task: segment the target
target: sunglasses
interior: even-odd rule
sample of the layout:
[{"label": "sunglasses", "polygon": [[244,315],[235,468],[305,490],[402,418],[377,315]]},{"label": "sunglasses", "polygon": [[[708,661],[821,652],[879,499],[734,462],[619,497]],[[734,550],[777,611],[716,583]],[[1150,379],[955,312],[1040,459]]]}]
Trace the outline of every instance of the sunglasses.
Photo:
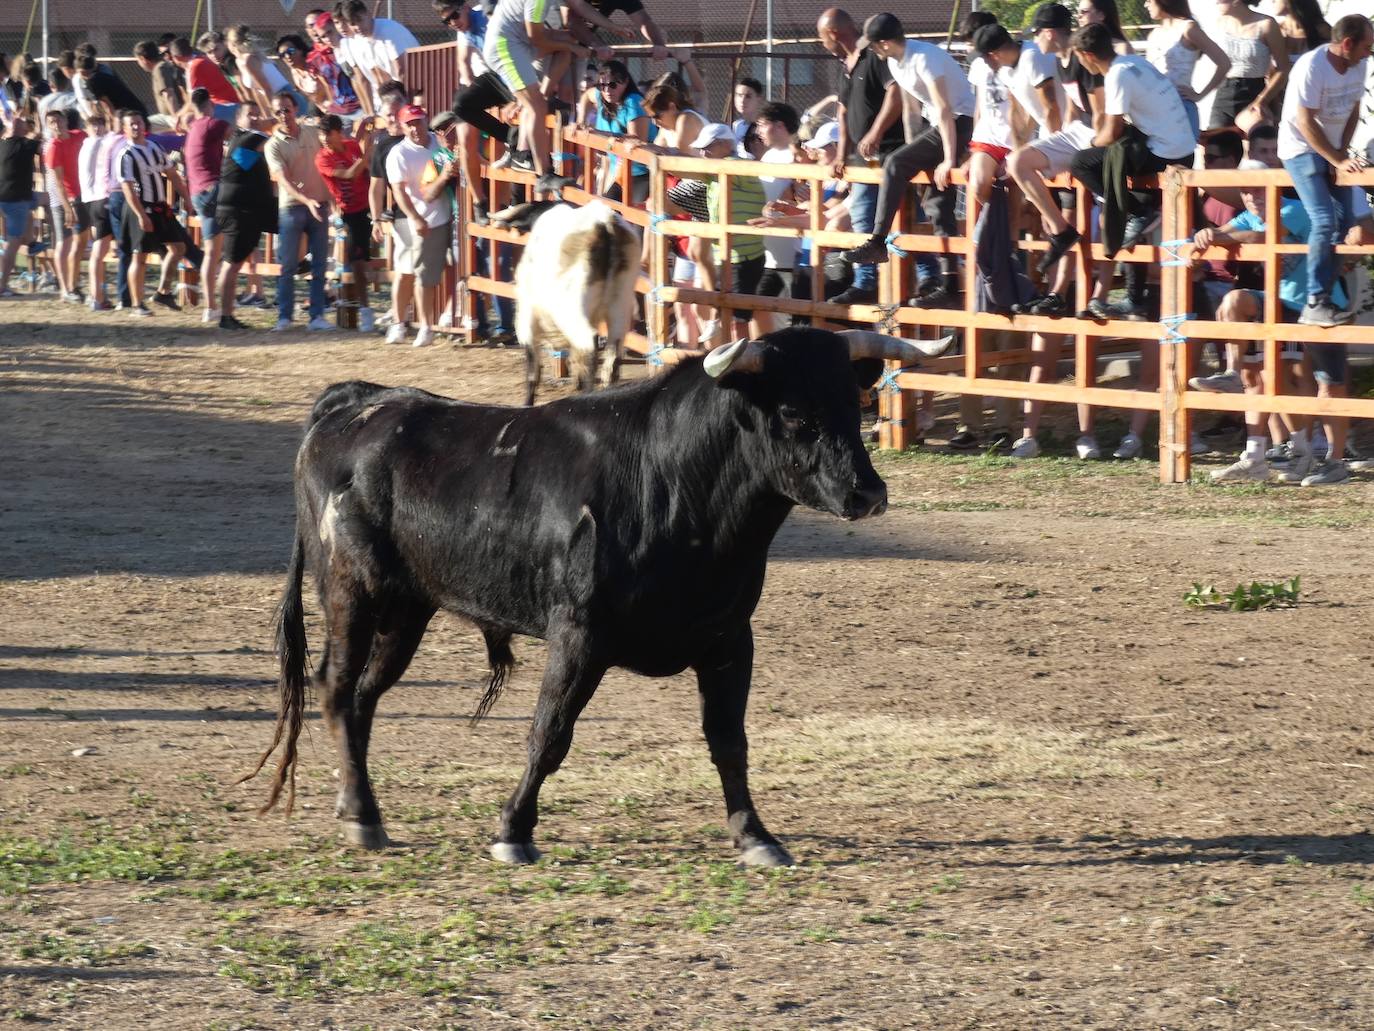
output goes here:
[{"label": "sunglasses", "polygon": [[298,48],[292,47],[287,47],[278,52],[278,57],[285,57],[290,55],[294,55],[298,53]]},{"label": "sunglasses", "polygon": [[598,89],[603,90],[610,89],[625,84],[625,80],[601,80],[596,83]]},{"label": "sunglasses", "polygon": [[443,17],[442,22],[446,25],[451,25],[462,20],[462,13],[458,11],[452,11]]}]

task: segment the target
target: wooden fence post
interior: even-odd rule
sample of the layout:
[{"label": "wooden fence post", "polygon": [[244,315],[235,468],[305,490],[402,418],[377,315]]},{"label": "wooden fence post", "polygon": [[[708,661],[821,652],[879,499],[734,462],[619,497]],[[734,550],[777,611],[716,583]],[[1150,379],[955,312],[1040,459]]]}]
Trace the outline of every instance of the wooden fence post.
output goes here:
[{"label": "wooden fence post", "polygon": [[1161,407],[1159,421],[1159,482],[1166,484],[1187,482],[1190,475],[1190,413],[1184,404],[1189,368],[1189,340],[1181,331],[1181,323],[1189,317],[1191,274],[1189,259],[1183,256],[1188,248],[1179,241],[1191,238],[1191,213],[1189,209],[1189,191],[1184,187],[1182,170],[1172,167],[1162,174],[1162,215],[1161,230],[1166,260],[1162,262],[1160,278],[1160,318],[1162,330],[1159,347]]}]

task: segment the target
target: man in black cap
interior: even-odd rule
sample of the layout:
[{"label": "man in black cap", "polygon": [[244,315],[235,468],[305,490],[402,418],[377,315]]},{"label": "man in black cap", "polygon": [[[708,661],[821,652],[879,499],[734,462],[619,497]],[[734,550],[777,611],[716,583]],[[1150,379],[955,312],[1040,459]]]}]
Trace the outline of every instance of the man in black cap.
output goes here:
[{"label": "man in black cap", "polygon": [[[918,100],[928,127],[885,159],[871,238],[858,247],[845,252],[844,257],[851,262],[881,262],[887,260],[886,236],[903,201],[908,184],[918,172],[931,172],[934,185],[925,191],[923,206],[939,237],[957,236],[956,192],[950,181],[951,172],[965,160],[973,131],[974,95],[964,70],[944,48],[919,40],[907,40],[900,21],[890,13],[871,16],[863,29],[870,50],[887,59],[889,72],[898,86]],[[952,256],[939,255],[942,277],[929,283],[919,298],[921,304],[940,305],[951,303],[959,289]]]}]

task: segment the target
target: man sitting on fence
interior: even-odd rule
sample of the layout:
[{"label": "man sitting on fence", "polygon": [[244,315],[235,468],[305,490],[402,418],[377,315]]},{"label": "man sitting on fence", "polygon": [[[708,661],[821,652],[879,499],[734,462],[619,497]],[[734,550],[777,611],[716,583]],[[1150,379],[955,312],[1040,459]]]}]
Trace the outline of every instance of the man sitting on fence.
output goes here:
[{"label": "man sitting on fence", "polygon": [[1334,250],[1354,222],[1354,187],[1331,185],[1334,170],[1358,171],[1366,167],[1362,156],[1348,154],[1351,140],[1358,124],[1374,27],[1364,15],[1348,15],[1335,23],[1330,43],[1307,52],[1295,63],[1284,99],[1279,135],[1279,155],[1311,220],[1307,259],[1308,298],[1298,320],[1301,324],[1329,327],[1348,321],[1352,313],[1331,301],[1337,271]]},{"label": "man sitting on fence", "polygon": [[[975,99],[966,74],[950,54],[938,46],[920,40],[906,40],[901,22],[892,14],[878,14],[865,22],[864,34],[874,52],[887,59],[890,73],[899,86],[918,100],[928,125],[914,140],[890,154],[883,163],[883,175],[870,239],[843,254],[850,263],[885,262],[888,254],[886,236],[904,200],[908,184],[918,172],[932,172],[933,185],[925,190],[923,205],[938,238],[958,235],[955,213],[957,196],[951,182],[951,172],[965,160],[972,135]],[[942,278],[929,281],[916,303],[938,306],[951,304],[960,290],[953,258],[942,254],[939,259]]]}]

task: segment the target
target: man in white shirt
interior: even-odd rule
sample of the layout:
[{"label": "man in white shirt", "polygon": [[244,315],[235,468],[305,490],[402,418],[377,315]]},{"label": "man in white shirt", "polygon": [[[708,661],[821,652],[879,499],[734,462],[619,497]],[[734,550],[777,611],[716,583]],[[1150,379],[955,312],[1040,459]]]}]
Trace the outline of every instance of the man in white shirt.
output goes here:
[{"label": "man in white shirt", "polygon": [[[1356,187],[1332,185],[1335,171],[1357,172],[1366,167],[1363,157],[1348,153],[1358,123],[1374,29],[1367,17],[1354,13],[1342,18],[1333,26],[1331,42],[1305,53],[1293,66],[1284,99],[1278,137],[1278,153],[1311,220],[1307,257],[1308,302],[1297,318],[1300,324],[1329,327],[1348,321],[1353,312],[1337,307],[1330,298],[1338,267],[1332,247],[1340,243],[1353,223]],[[1324,345],[1313,351],[1328,351]]]},{"label": "man in white shirt", "polygon": [[[394,305],[399,318],[387,335],[387,343],[399,343],[404,338],[405,323],[400,320],[414,298],[419,328],[412,345],[419,348],[431,343],[438,306],[436,288],[440,283],[449,254],[452,237],[453,197],[434,164],[433,152],[437,144],[429,128],[426,110],[411,104],[397,114],[406,139],[392,148],[386,158],[386,178],[404,218],[394,221],[392,230],[396,239],[395,274],[393,283]],[[439,189],[429,189],[437,182]]]},{"label": "man in white shirt", "polygon": [[341,18],[353,29],[345,49],[345,54],[367,80],[374,105],[381,106],[378,91],[388,81],[401,81],[400,58],[406,51],[419,45],[418,40],[404,25],[391,19],[373,17],[370,5],[363,0],[348,0],[340,9]]},{"label": "man in white shirt", "polygon": [[[934,185],[926,189],[922,204],[939,238],[957,235],[955,212],[957,196],[950,182],[950,173],[964,161],[973,130],[974,95],[964,71],[947,51],[923,41],[906,40],[901,23],[893,14],[878,14],[866,21],[863,33],[877,55],[887,58],[892,76],[902,90],[918,99],[928,127],[909,143],[891,153],[884,162],[872,234],[861,246],[844,252],[844,259],[852,263],[879,263],[887,260],[886,236],[903,201],[911,179],[919,172],[931,172]],[[953,259],[947,254],[938,256],[942,275],[927,280],[919,297],[912,300],[936,307],[952,303],[959,290]],[[864,153],[866,142],[860,142],[860,155],[870,158],[877,153]]]},{"label": "man in white shirt", "polygon": [[105,281],[104,268],[112,234],[107,208],[109,191],[108,170],[109,134],[107,120],[102,112],[97,112],[87,122],[88,135],[82,144],[78,159],[82,203],[86,206],[91,238],[88,267],[89,288],[88,293],[90,309],[94,311],[108,310],[111,306],[105,296]]}]

